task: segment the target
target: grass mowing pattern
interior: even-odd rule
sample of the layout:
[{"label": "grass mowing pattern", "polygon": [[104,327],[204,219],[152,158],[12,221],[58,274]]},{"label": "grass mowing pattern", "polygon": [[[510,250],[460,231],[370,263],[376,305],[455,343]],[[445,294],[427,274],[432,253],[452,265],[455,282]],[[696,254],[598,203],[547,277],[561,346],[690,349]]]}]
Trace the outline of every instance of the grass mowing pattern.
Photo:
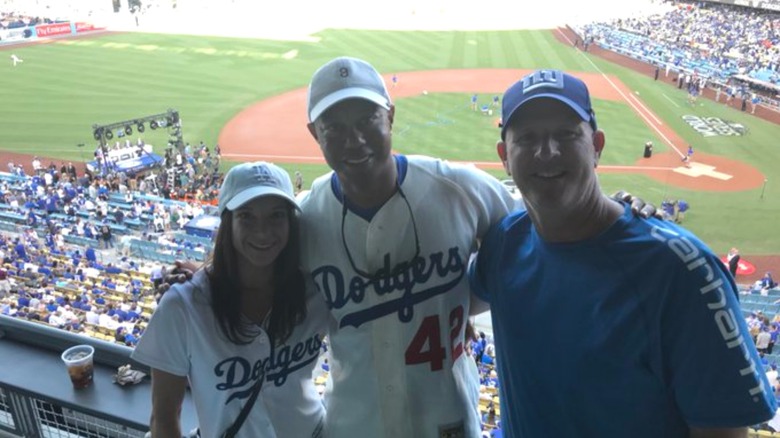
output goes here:
[{"label": "grass mowing pattern", "polygon": [[[684,92],[667,85],[663,72],[658,81],[559,44],[549,31],[427,32],[360,31],[334,29],[321,32],[319,43],[147,34],[122,34],[13,49],[26,62],[18,67],[0,66],[4,99],[0,102],[0,149],[72,159],[88,159],[92,149],[91,126],[158,113],[174,107],[181,112],[185,140],[195,145],[202,140],[213,146],[221,128],[234,115],[253,102],[306,85],[315,68],[333,57],[346,54],[370,60],[380,71],[397,73],[401,82],[405,71],[456,68],[557,68],[573,71],[596,71],[594,66],[619,78],[638,94],[645,104],[698,151],[722,155],[747,162],[762,171],[769,181],[762,200],[761,189],[738,193],[716,193],[681,190],[639,175],[601,175],[602,184],[607,192],[623,187],[658,205],[663,198],[686,199],[692,206],[685,223],[719,254],[736,245],[745,253],[780,253],[777,222],[780,211],[780,127],[704,99],[695,108],[686,105]],[[493,118],[469,111],[467,94],[440,94],[398,100],[394,145],[401,152],[439,156],[453,160],[494,161],[497,133]],[[653,139],[656,153],[664,149],[663,143],[624,103],[596,101],[599,125],[607,132],[607,148],[601,162],[605,165],[631,165],[641,154],[643,142]],[[748,126],[750,135],[742,137],[702,137],[680,119],[686,114],[721,118]],[[325,165],[280,164],[288,170],[301,170],[307,184],[328,169]],[[162,132],[147,131],[143,137],[154,145],[164,145],[167,138]],[[501,178],[504,172],[490,171]]]}]

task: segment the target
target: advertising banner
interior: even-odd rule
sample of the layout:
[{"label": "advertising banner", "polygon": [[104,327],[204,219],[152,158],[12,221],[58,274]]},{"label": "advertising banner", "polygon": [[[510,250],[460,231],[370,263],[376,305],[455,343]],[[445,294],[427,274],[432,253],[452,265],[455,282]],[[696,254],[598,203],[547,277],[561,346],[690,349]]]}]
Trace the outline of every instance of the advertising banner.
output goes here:
[{"label": "advertising banner", "polygon": [[75,32],[78,33],[88,32],[93,31],[103,30],[106,28],[98,27],[94,26],[93,24],[80,22],[76,22],[75,25]]},{"label": "advertising banner", "polygon": [[758,4],[757,8],[758,7],[764,9],[776,11],[780,11],[780,0],[764,0],[757,2]]},{"label": "advertising banner", "polygon": [[39,37],[46,37],[63,35],[67,35],[72,33],[71,26],[71,22],[66,22],[62,23],[58,23],[39,25],[35,26],[36,35]]},{"label": "advertising banner", "polygon": [[4,29],[0,29],[0,43],[9,43],[35,39],[35,33],[33,28],[29,27],[21,27],[23,28]]},{"label": "advertising banner", "polygon": [[730,5],[735,5],[769,10],[780,11],[780,0],[707,0],[713,3],[718,3]]}]

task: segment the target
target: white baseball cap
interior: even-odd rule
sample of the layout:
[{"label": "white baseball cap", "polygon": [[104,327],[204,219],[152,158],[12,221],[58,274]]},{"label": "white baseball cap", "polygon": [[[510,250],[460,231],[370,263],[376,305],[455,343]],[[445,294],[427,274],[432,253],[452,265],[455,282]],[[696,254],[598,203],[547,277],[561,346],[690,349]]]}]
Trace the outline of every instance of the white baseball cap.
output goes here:
[{"label": "white baseball cap", "polygon": [[307,112],[311,123],[330,107],[346,99],[359,98],[373,102],[386,109],[390,109],[391,101],[385,82],[376,69],[366,61],[349,57],[339,57],[325,64],[314,73],[308,90],[307,103]]},{"label": "white baseball cap", "polygon": [[290,202],[296,209],[301,210],[295,198],[292,183],[286,171],[271,163],[259,161],[239,164],[231,169],[227,174],[220,189],[218,210],[220,215],[227,209],[231,211],[258,197],[267,196],[278,196]]}]

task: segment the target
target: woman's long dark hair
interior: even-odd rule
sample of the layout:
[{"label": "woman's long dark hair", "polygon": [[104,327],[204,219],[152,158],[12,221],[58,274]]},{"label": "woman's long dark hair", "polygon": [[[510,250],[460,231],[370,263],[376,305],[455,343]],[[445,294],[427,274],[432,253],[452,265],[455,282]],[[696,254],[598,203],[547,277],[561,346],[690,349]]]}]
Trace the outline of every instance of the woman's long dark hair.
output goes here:
[{"label": "woman's long dark hair", "polygon": [[[259,327],[243,316],[241,312],[242,306],[238,271],[237,254],[232,242],[233,213],[226,209],[222,214],[211,259],[206,264],[206,272],[210,285],[211,306],[220,327],[227,338],[235,344],[242,345],[250,343],[259,333]],[[304,276],[300,266],[300,229],[299,220],[294,209],[290,205],[288,209],[289,227],[289,236],[288,243],[274,262],[272,307],[267,332],[272,342],[278,345],[284,343],[291,334],[295,326],[304,320],[306,313],[306,288]]]}]

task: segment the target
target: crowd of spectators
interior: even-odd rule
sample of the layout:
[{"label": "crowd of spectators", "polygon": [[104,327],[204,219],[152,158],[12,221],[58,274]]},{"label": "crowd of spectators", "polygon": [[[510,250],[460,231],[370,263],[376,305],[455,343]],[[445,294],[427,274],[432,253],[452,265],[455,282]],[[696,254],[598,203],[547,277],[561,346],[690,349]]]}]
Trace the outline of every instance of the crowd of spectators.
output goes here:
[{"label": "crowd of spectators", "polygon": [[665,13],[638,18],[629,18],[588,25],[579,31],[605,47],[614,47],[664,68],[668,66],[675,70],[701,74],[724,84],[733,75],[745,75],[767,83],[780,84],[780,13],[744,7],[705,2],[674,2]]},{"label": "crowd of spectators", "polygon": [[108,12],[112,10],[111,1],[89,0],[0,0],[0,22],[14,22],[21,23],[6,28],[16,28],[61,22],[72,21],[90,20],[97,15],[103,15],[103,11]]},{"label": "crowd of spectators", "polygon": [[30,16],[20,15],[16,13],[0,11],[0,29],[15,29],[38,25],[39,24],[46,24],[54,22],[47,18],[43,18],[35,16]]},{"label": "crowd of spectators", "polygon": [[[70,163],[59,168],[53,163],[46,168],[41,167],[37,158],[33,162],[33,175],[27,178],[22,165],[8,163],[9,173],[17,177],[13,179],[5,179],[0,182],[0,219],[17,219],[23,215],[25,225],[35,228],[40,224],[45,224],[46,233],[54,235],[73,235],[95,239],[106,233],[102,225],[109,225],[108,230],[124,230],[129,226],[140,231],[175,231],[181,229],[187,221],[205,213],[203,207],[198,202],[161,203],[149,198],[145,199],[137,196],[151,191],[151,186],[146,177],[129,178],[124,173],[96,176],[86,172],[81,177],[75,177],[75,167]],[[201,190],[195,182],[189,182],[185,190]],[[112,243],[114,239],[102,239]]]},{"label": "crowd of spectators", "polygon": [[[772,387],[776,399],[780,400],[780,381],[778,373],[778,367],[777,356],[773,356],[780,332],[780,314],[772,316],[765,314],[759,310],[754,312],[750,312],[746,317],[746,321],[752,338],[761,359],[761,364],[763,367],[769,382]],[[776,424],[771,425],[764,423],[756,426],[757,429],[772,431],[776,431]],[[773,419],[771,423],[776,422]]]},{"label": "crowd of spectators", "polygon": [[[35,156],[29,169],[18,163],[8,162],[8,172],[0,172],[0,228],[9,232],[0,236],[0,314],[46,324],[65,330],[131,345],[136,342],[156,305],[153,284],[162,279],[163,265],[133,257],[142,255],[133,250],[136,243],[154,243],[154,249],[149,254],[166,254],[182,258],[203,259],[210,248],[201,241],[195,241],[178,232],[189,220],[204,214],[209,207],[196,202],[174,201],[150,194],[155,183],[144,175],[130,177],[120,172],[102,176],[80,171],[71,162],[45,165]],[[179,163],[172,153],[169,168],[178,176],[184,175],[178,195],[202,192],[207,185],[219,184],[221,177],[216,171],[207,171],[210,165],[215,169],[218,164],[209,162],[208,148],[203,145],[192,154],[188,147]],[[158,192],[165,195],[167,180]],[[196,175],[187,175],[194,168]]]},{"label": "crowd of spectators", "polygon": [[71,332],[132,345],[136,343],[156,305],[149,276],[153,266],[126,258],[118,259],[116,263],[101,261],[94,248],[81,248],[69,245],[59,249],[49,247],[33,234],[28,232],[15,236],[4,234],[0,235],[0,314],[43,324]]},{"label": "crowd of spectators", "polygon": [[467,340],[466,344],[466,354],[475,361],[479,375],[480,388],[479,405],[482,422],[482,437],[493,438],[502,436],[500,417],[498,376],[495,366],[495,347],[492,337],[481,331],[477,334],[473,332],[473,327],[469,324],[466,333]]},{"label": "crowd of spectators", "polygon": [[[219,154],[217,146],[214,155],[202,141],[196,149],[187,145],[181,153],[168,150],[164,169],[152,169],[155,173],[129,175],[124,172],[108,172],[105,176],[79,170],[70,162],[45,164],[36,156],[27,170],[21,163],[8,162],[8,172],[0,172],[0,228],[9,232],[0,236],[0,314],[44,323],[66,330],[106,338],[130,345],[135,343],[155,305],[152,284],[161,279],[162,264],[146,262],[137,257],[167,255],[171,257],[203,260],[209,249],[207,245],[178,233],[188,221],[211,211],[207,203],[216,197],[221,178],[218,172]],[[141,243],[154,245],[150,250],[136,251]],[[187,198],[186,202],[170,198]]]}]

